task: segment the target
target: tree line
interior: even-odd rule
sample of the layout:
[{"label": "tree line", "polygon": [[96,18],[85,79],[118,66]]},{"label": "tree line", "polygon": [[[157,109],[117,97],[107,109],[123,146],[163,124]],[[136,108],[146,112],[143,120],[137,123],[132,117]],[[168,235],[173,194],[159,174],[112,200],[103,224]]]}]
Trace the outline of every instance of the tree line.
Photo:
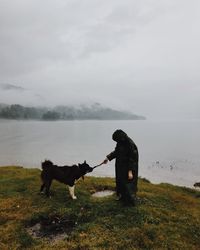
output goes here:
[{"label": "tree line", "polygon": [[114,120],[112,119],[119,120],[128,119],[130,120],[135,119],[139,120],[140,119],[146,119],[142,116],[135,115],[129,112],[120,111],[109,108],[102,107],[100,104],[97,103],[90,106],[83,105],[79,107],[67,106],[58,106],[53,108],[39,107],[25,107],[21,105],[17,104],[7,105],[0,105],[0,118],[7,119],[17,119],[26,120],[30,119],[41,120],[84,120],[88,119],[107,120]]}]

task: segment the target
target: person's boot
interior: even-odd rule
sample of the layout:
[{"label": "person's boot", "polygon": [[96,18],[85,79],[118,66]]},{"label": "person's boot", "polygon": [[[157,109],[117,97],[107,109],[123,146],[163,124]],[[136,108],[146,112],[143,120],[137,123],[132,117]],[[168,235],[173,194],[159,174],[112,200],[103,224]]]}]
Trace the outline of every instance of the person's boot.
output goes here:
[{"label": "person's boot", "polygon": [[122,198],[120,193],[119,195],[117,195],[115,199],[116,201],[120,201]]}]

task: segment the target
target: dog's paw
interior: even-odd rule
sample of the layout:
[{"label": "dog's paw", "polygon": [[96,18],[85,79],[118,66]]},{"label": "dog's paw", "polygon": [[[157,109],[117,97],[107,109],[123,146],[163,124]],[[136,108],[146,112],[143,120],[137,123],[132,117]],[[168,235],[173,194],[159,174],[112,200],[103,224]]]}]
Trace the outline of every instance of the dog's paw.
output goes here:
[{"label": "dog's paw", "polygon": [[76,196],[72,196],[72,199],[75,200],[78,198]]}]

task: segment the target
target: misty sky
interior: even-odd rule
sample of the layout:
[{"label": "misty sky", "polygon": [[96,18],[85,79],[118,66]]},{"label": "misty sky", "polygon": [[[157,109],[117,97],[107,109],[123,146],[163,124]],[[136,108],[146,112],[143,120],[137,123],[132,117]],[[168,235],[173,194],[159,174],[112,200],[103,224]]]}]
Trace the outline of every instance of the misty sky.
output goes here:
[{"label": "misty sky", "polygon": [[147,116],[147,118],[200,118],[200,0],[194,0],[55,0],[0,0],[0,103],[19,103],[23,105],[46,106],[63,105],[99,102],[103,105],[118,109],[131,111],[136,114]]}]

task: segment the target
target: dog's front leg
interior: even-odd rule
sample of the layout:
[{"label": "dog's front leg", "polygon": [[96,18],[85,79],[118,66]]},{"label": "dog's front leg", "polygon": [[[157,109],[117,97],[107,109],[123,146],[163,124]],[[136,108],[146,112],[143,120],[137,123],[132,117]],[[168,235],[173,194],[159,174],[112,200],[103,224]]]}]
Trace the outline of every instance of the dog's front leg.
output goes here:
[{"label": "dog's front leg", "polygon": [[74,193],[75,185],[71,187],[69,185],[69,191],[70,195],[73,200],[76,199],[77,199],[77,198]]}]

